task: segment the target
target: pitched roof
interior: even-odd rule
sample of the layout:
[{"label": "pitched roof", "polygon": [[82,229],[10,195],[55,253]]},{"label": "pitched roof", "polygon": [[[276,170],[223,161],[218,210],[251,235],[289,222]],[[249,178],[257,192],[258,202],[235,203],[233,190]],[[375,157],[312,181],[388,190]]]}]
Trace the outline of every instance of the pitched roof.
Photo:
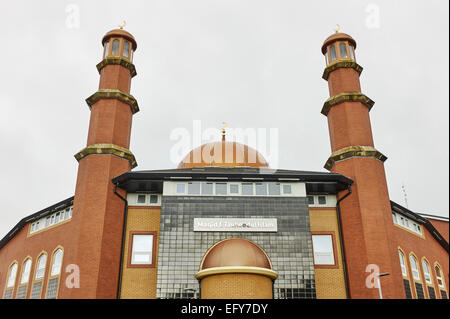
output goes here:
[{"label": "pitched roof", "polygon": [[72,205],[73,203],[74,196],[73,196],[66,199],[48,207],[35,213],[21,219],[0,241],[0,248],[6,245],[23,227],[29,223],[39,219],[48,215]]}]

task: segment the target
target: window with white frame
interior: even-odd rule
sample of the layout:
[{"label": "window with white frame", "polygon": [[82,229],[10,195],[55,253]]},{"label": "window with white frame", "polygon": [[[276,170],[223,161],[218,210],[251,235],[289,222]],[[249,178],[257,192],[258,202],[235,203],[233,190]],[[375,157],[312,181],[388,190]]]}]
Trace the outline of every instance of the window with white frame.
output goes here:
[{"label": "window with white frame", "polygon": [[133,234],[132,237],[131,265],[151,265],[153,262],[153,248],[154,234]]},{"label": "window with white frame", "polygon": [[230,183],[224,182],[201,182],[193,181],[191,182],[180,182],[175,184],[174,195],[186,195],[217,196],[294,196],[294,189],[292,184],[288,184],[276,182],[234,182]]},{"label": "window with white frame", "polygon": [[20,279],[20,284],[24,284],[28,283],[30,274],[31,266],[32,263],[30,258],[28,258],[25,262],[23,266],[21,280]]},{"label": "window with white frame", "polygon": [[58,248],[53,255],[52,261],[51,270],[50,276],[56,276],[60,274],[62,265],[63,253],[62,249]]},{"label": "window with white frame", "polygon": [[61,210],[50,215],[44,217],[32,223],[31,226],[30,230],[30,234],[38,231],[43,230],[49,227],[66,221],[67,220],[71,219],[72,215],[73,207],[68,207],[68,208]]},{"label": "window with white frame", "polygon": [[425,280],[427,284],[432,284],[432,281],[430,269],[428,262],[424,259],[422,260],[422,264],[424,275]]},{"label": "window with white frame", "polygon": [[422,235],[422,231],[421,226],[420,224],[406,217],[395,212],[392,212],[392,216],[394,224],[398,225],[416,233],[420,235]]},{"label": "window with white frame", "polygon": [[411,254],[409,258],[410,260],[411,269],[413,276],[413,278],[416,280],[420,280],[420,274],[419,272],[417,259],[412,255]]},{"label": "window with white frame", "polygon": [[405,257],[403,253],[399,250],[398,252],[400,263],[402,274],[405,277],[407,277],[407,271]]},{"label": "window with white frame", "polygon": [[200,193],[200,182],[189,182],[188,185],[188,194],[191,195],[199,195]]},{"label": "window with white frame", "polygon": [[314,265],[335,265],[334,255],[333,242],[332,235],[324,234],[326,235],[312,235],[312,240],[314,256]]},{"label": "window with white frame", "polygon": [[47,255],[46,254],[42,254],[39,258],[37,262],[36,269],[35,280],[39,280],[43,278],[44,278],[46,266],[47,259]]},{"label": "window with white frame", "polygon": [[227,195],[227,183],[216,183],[216,195]]},{"label": "window with white frame", "polygon": [[7,285],[7,289],[8,288],[14,287],[17,273],[18,267],[17,263],[14,263],[10,268]]}]

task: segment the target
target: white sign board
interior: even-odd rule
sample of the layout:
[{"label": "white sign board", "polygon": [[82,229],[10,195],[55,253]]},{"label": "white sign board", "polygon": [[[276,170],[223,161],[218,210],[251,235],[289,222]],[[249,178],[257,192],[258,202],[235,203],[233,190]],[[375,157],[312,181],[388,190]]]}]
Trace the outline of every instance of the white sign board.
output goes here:
[{"label": "white sign board", "polygon": [[194,231],[205,232],[273,232],[277,232],[277,218],[194,218]]}]

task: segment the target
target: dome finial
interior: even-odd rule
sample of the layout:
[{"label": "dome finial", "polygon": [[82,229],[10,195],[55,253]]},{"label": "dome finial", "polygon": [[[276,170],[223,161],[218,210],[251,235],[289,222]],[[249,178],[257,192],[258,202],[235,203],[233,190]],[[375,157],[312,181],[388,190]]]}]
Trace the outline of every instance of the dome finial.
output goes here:
[{"label": "dome finial", "polygon": [[222,141],[225,141],[225,137],[226,133],[227,123],[225,122],[221,122],[223,123],[222,134]]},{"label": "dome finial", "polygon": [[120,25],[119,26],[120,30],[123,30],[126,25],[126,21],[122,21],[124,22]]},{"label": "dome finial", "polygon": [[334,33],[339,33],[340,29],[340,25],[338,24],[336,24],[337,28],[333,30],[336,32]]}]

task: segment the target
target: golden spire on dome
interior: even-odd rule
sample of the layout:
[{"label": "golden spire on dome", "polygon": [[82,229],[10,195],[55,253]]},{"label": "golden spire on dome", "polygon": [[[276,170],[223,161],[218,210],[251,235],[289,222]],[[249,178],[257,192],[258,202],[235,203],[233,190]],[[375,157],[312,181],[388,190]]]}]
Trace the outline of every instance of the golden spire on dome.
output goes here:
[{"label": "golden spire on dome", "polygon": [[336,24],[337,28],[333,30],[336,32],[334,33],[339,33],[340,29],[341,28],[339,24]]},{"label": "golden spire on dome", "polygon": [[225,122],[223,122],[222,135],[222,141],[225,141],[225,137],[226,133],[227,123]]},{"label": "golden spire on dome", "polygon": [[122,21],[124,22],[120,25],[119,26],[120,30],[123,30],[126,25],[126,21]]}]

